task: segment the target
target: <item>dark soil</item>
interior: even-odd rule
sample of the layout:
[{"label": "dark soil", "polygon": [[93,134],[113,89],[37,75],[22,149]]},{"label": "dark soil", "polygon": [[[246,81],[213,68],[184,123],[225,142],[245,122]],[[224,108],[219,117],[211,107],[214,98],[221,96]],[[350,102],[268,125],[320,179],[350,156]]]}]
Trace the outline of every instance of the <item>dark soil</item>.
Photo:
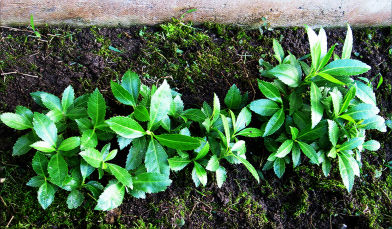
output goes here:
[{"label": "dark soil", "polygon": [[[124,107],[116,103],[111,93],[109,82],[118,78],[128,69],[138,72],[145,84],[159,83],[164,78],[182,94],[187,107],[200,106],[204,100],[211,103],[214,91],[222,100],[231,85],[235,83],[243,92],[248,91],[250,99],[261,97],[255,82],[260,77],[258,59],[272,60],[272,38],[280,40],[284,49],[299,57],[309,53],[307,37],[303,28],[276,29],[272,31],[265,30],[262,36],[258,30],[244,30],[237,27],[208,24],[190,29],[175,21],[160,27],[103,28],[40,28],[42,39],[35,38],[28,28],[0,28],[0,71],[3,78],[0,87],[0,112],[13,111],[17,105],[29,106],[34,110],[39,109],[28,94],[35,91],[45,91],[58,95],[71,84],[79,94],[99,88],[104,95],[112,113],[124,113]],[[0,226],[30,225],[37,227],[58,226],[81,227],[98,225],[109,226],[161,227],[212,228],[352,228],[387,227],[392,225],[392,184],[391,171],[385,165],[392,160],[392,139],[390,133],[371,132],[372,137],[381,142],[383,147],[379,152],[363,155],[363,176],[356,180],[353,192],[349,193],[343,187],[335,164],[330,176],[325,178],[319,168],[306,164],[294,169],[288,168],[283,178],[279,179],[270,172],[264,173],[265,179],[258,184],[244,167],[227,165],[228,179],[220,190],[216,185],[215,178],[210,176],[208,184],[205,188],[195,188],[190,177],[191,169],[172,174],[173,184],[164,192],[139,199],[128,197],[119,208],[106,214],[97,214],[91,210],[94,203],[90,200],[81,210],[72,211],[52,206],[48,211],[41,211],[36,201],[36,190],[23,185],[31,173],[31,155],[23,158],[11,158],[12,143],[21,135],[0,124],[0,178],[3,172],[7,178],[5,183],[0,185],[0,192],[6,211],[0,215]],[[363,76],[370,78],[377,76],[373,83],[377,85],[380,73],[385,81],[376,92],[381,113],[385,118],[392,113],[391,87],[392,77],[392,38],[391,28],[354,29],[354,58],[369,64],[373,69]],[[252,162],[263,162],[267,156],[260,140],[251,140],[248,147]],[[327,29],[328,45],[338,44],[335,50],[341,51],[345,36],[345,29]],[[11,194],[10,190],[17,185],[28,195]],[[65,193],[56,194],[59,200],[52,205],[64,205]],[[86,221],[80,222],[80,215],[86,215]],[[109,47],[115,47],[122,52],[112,51]],[[383,171],[380,177],[376,171]],[[16,218],[10,222],[11,215]],[[260,170],[260,165],[253,163]]]}]

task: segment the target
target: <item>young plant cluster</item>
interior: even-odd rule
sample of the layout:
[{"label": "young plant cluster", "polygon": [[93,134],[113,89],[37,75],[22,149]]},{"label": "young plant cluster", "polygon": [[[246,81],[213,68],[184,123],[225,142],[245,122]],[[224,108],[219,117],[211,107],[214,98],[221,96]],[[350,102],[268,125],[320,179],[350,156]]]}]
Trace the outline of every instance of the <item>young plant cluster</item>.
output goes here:
[{"label": "young plant cluster", "polygon": [[[351,76],[361,74],[369,70],[369,66],[357,60],[350,59],[352,36],[349,26],[341,58],[334,54],[335,45],[328,50],[325,31],[321,28],[318,36],[312,29],[307,28],[311,51],[311,65],[306,64],[305,57],[297,59],[291,52],[286,56],[280,44],[275,39],[273,45],[278,65],[274,67],[261,59],[262,76],[271,78],[272,82],[258,80],[258,85],[265,98],[247,104],[248,96],[241,93],[235,85],[231,87],[223,101],[227,108],[223,110],[220,99],[214,94],[212,107],[205,101],[201,108],[185,109],[180,94],[170,88],[166,80],[159,86],[148,87],[142,84],[137,74],[130,71],[126,72],[120,82],[111,82],[111,89],[115,98],[129,108],[129,116],[106,117],[106,102],[97,88],[93,93],[76,97],[72,86],[67,87],[60,98],[47,92],[35,92],[31,94],[35,102],[44,107],[44,112],[38,113],[19,105],[13,113],[3,113],[0,117],[3,123],[12,128],[28,132],[17,140],[13,148],[13,156],[23,155],[34,149],[32,166],[37,175],[31,178],[27,185],[38,188],[38,201],[45,210],[53,201],[57,190],[62,189],[70,192],[67,199],[68,208],[76,208],[81,205],[87,195],[97,201],[96,210],[110,210],[121,205],[125,192],[137,198],[144,198],[146,194],[164,191],[171,183],[170,172],[181,170],[188,166],[192,168],[191,177],[196,186],[207,184],[207,171],[214,173],[219,188],[225,181],[227,172],[223,165],[223,160],[233,164],[243,164],[258,182],[258,171],[247,161],[245,137],[262,137],[266,147],[271,153],[263,170],[273,168],[278,178],[284,174],[286,165],[292,162],[295,167],[308,158],[312,164],[321,164],[324,173],[327,177],[333,164],[337,159],[341,177],[349,192],[353,187],[354,177],[360,175],[362,153],[364,149],[376,151],[381,145],[375,140],[365,140],[365,129],[386,130],[384,119],[379,114],[371,84],[364,78],[354,81]],[[252,110],[262,123],[261,128],[249,127],[252,119]],[[125,162],[118,153],[124,152],[127,147],[128,152]],[[116,147],[111,146],[116,141]]]}]

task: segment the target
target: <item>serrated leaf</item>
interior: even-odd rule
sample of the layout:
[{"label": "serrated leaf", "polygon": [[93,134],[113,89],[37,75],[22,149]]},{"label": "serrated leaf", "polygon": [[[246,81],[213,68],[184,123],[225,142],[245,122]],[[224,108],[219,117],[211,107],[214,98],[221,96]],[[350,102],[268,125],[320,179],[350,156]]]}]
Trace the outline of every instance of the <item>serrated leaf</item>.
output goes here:
[{"label": "serrated leaf", "polygon": [[83,131],[81,139],[81,147],[82,149],[89,148],[94,148],[96,147],[98,143],[98,139],[96,134],[94,130],[88,129],[90,130],[87,130]]},{"label": "serrated leaf", "polygon": [[13,113],[4,113],[0,115],[0,117],[1,121],[7,126],[17,130],[23,130],[28,129],[33,127],[32,123],[25,117],[24,117],[21,115]]},{"label": "serrated leaf", "polygon": [[166,80],[162,84],[151,97],[150,114],[150,120],[149,124],[148,129],[151,129],[155,124],[159,123],[162,118],[167,115],[170,109],[171,104],[172,100],[171,90]]},{"label": "serrated leaf", "polygon": [[104,188],[99,182],[95,181],[90,181],[86,184],[85,188],[91,192],[94,197],[94,198],[98,198]]},{"label": "serrated leaf", "polygon": [[345,83],[328,74],[324,72],[320,72],[316,75],[320,76],[326,80],[333,83],[340,85],[345,85]]},{"label": "serrated leaf", "polygon": [[126,165],[126,169],[129,170],[135,169],[142,163],[144,158],[145,158],[146,146],[146,140],[143,136],[143,138],[139,138],[134,140],[127,156]]},{"label": "serrated leaf", "polygon": [[290,130],[293,141],[294,139],[295,141],[299,133],[299,130],[295,127],[290,126]]},{"label": "serrated leaf", "polygon": [[294,142],[293,140],[286,140],[278,149],[277,154],[276,152],[275,157],[282,158],[289,154],[291,152]]},{"label": "serrated leaf", "polygon": [[311,112],[312,128],[313,128],[321,121],[323,114],[324,109],[322,104],[321,102],[321,98],[322,96],[319,88],[313,83],[311,83],[311,90],[310,94],[311,106]]},{"label": "serrated leaf", "polygon": [[299,144],[294,144],[292,150],[292,156],[293,166],[294,168],[300,164],[300,158],[301,154],[300,149],[298,145]]},{"label": "serrated leaf", "polygon": [[379,142],[375,140],[368,140],[370,141],[366,141],[363,145],[364,148],[370,151],[377,151],[380,147],[381,146]]},{"label": "serrated leaf", "polygon": [[179,171],[181,170],[188,165],[191,161],[192,160],[184,158],[177,156],[169,159],[168,160],[169,165],[171,170],[175,171]]},{"label": "serrated leaf", "polygon": [[202,144],[199,148],[195,150],[195,152],[199,152],[198,153],[194,160],[198,160],[204,158],[206,156],[210,149],[210,145],[208,141],[206,141],[204,145]]},{"label": "serrated leaf", "polygon": [[352,76],[361,74],[366,72],[370,70],[372,68],[366,64],[358,60],[348,59],[338,59],[340,60],[335,60],[330,63],[323,68],[320,72],[326,73],[333,76]]},{"label": "serrated leaf", "polygon": [[45,183],[45,178],[42,176],[35,176],[33,177],[28,181],[26,185],[32,187],[39,187],[43,184]]},{"label": "serrated leaf", "polygon": [[53,155],[50,160],[48,164],[48,171],[50,179],[51,182],[59,186],[62,186],[63,182],[67,176],[68,174],[68,166],[62,155],[60,153],[56,153],[58,154]]},{"label": "serrated leaf", "polygon": [[318,156],[314,148],[310,145],[306,143],[298,141],[298,145],[299,145],[302,151],[314,164],[318,164]]},{"label": "serrated leaf", "polygon": [[169,111],[169,115],[176,117],[182,113],[184,109],[184,105],[182,100],[180,96],[178,94],[173,100],[171,104],[170,110]]},{"label": "serrated leaf", "polygon": [[118,181],[122,183],[123,185],[131,188],[132,190],[133,186],[132,177],[126,169],[114,164],[109,163],[105,164],[107,165],[110,171]]},{"label": "serrated leaf", "polygon": [[274,133],[283,125],[285,118],[283,109],[281,109],[275,113],[270,119],[267,123],[263,136],[264,137],[271,135]]},{"label": "serrated leaf", "polygon": [[197,138],[179,134],[163,134],[159,135],[154,136],[161,144],[170,148],[181,150],[190,150],[198,148],[200,145],[200,140]]},{"label": "serrated leaf", "polygon": [[358,120],[371,118],[379,113],[380,110],[374,105],[370,104],[363,103],[359,103],[349,109],[345,114],[348,115],[354,119]]},{"label": "serrated leaf", "polygon": [[342,59],[350,59],[352,50],[353,38],[352,32],[350,27],[347,23],[347,31],[345,40],[342,52]]},{"label": "serrated leaf", "polygon": [[95,127],[96,126],[100,124],[104,121],[106,113],[106,104],[104,99],[102,95],[97,88],[95,90],[89,97],[87,105],[87,109],[88,115],[91,119]]},{"label": "serrated leaf", "polygon": [[54,186],[47,182],[44,182],[40,187],[38,191],[38,200],[41,206],[44,210],[48,208],[51,203],[53,202],[55,195],[56,190],[55,190]]},{"label": "serrated leaf", "polygon": [[144,136],[146,133],[141,125],[130,117],[118,116],[114,117],[113,117],[106,121],[110,128],[119,135],[125,138],[138,138]]},{"label": "serrated leaf", "polygon": [[297,70],[293,65],[287,64],[281,64],[268,71],[271,75],[273,75],[287,85],[291,87],[296,87],[298,86],[300,81],[300,77]]},{"label": "serrated leaf", "polygon": [[276,159],[273,164],[274,171],[278,178],[281,178],[283,175],[285,171],[285,160],[281,158],[276,158]]},{"label": "serrated leaf", "polygon": [[344,97],[343,103],[340,109],[339,114],[340,114],[346,111],[346,110],[350,104],[351,100],[355,97],[356,91],[356,87],[352,86]]},{"label": "serrated leaf", "polygon": [[194,168],[197,176],[202,185],[205,186],[207,183],[207,174],[203,166],[202,166],[198,163],[195,161],[194,162]]},{"label": "serrated leaf", "polygon": [[385,123],[385,119],[382,117],[378,115],[375,116],[371,118],[367,119],[366,119],[361,123],[361,127],[365,129],[376,129],[382,132],[386,132],[387,131]]},{"label": "serrated leaf", "polygon": [[146,165],[147,172],[158,173],[166,175],[169,175],[170,171],[170,169],[169,165],[167,161],[168,156],[163,148],[156,140],[152,139],[149,143],[146,153],[145,158],[145,167]]},{"label": "serrated leaf", "polygon": [[79,146],[80,146],[80,138],[78,137],[70,137],[61,142],[60,147],[59,145],[58,150],[65,151],[69,151],[74,149]]},{"label": "serrated leaf", "polygon": [[239,90],[235,84],[233,84],[228,91],[225,97],[224,102],[229,109],[234,109],[232,110],[238,109],[241,103],[242,98],[240,90]]},{"label": "serrated leaf", "polygon": [[257,181],[259,184],[260,180],[259,176],[255,168],[245,159],[241,157],[234,154],[232,155],[243,164],[253,176]]},{"label": "serrated leaf", "polygon": [[356,148],[364,143],[364,139],[360,137],[355,137],[357,138],[353,138],[345,142],[339,147],[338,146],[338,151],[346,151],[351,150]]},{"label": "serrated leaf", "polygon": [[15,156],[20,156],[26,154],[31,149],[30,145],[34,143],[34,140],[31,132],[18,138],[13,147],[12,155]]},{"label": "serrated leaf", "polygon": [[33,169],[37,174],[38,175],[46,177],[48,164],[49,161],[46,156],[39,152],[36,152],[35,156],[33,157],[32,164]]},{"label": "serrated leaf", "polygon": [[110,84],[112,92],[115,98],[120,102],[126,105],[135,106],[136,104],[134,97],[123,87],[119,84],[115,82],[111,81]]},{"label": "serrated leaf", "polygon": [[332,100],[333,110],[335,117],[339,116],[339,113],[342,105],[343,99],[343,97],[339,90],[335,87],[330,93]]},{"label": "serrated leaf", "polygon": [[376,98],[375,93],[374,93],[372,88],[365,84],[359,81],[355,81],[356,92],[355,95],[363,102],[368,104],[372,104],[376,106]]},{"label": "serrated leaf", "polygon": [[294,92],[291,93],[289,97],[289,114],[292,115],[293,113],[301,108],[303,104],[302,98],[300,94],[294,91]]},{"label": "serrated leaf", "polygon": [[83,158],[86,162],[95,168],[100,168],[103,161],[102,153],[97,150],[93,148],[87,148],[87,149],[79,153]]},{"label": "serrated leaf", "polygon": [[338,154],[339,168],[340,174],[344,184],[349,193],[350,192],[351,192],[354,182],[354,173],[349,161],[347,157],[341,154]]},{"label": "serrated leaf", "polygon": [[72,190],[74,191],[71,191],[67,198],[67,205],[69,209],[73,209],[77,208],[82,204],[84,200],[84,196],[81,192],[77,190]]},{"label": "serrated leaf", "polygon": [[322,170],[325,177],[328,177],[329,174],[331,169],[331,161],[327,158],[326,157],[322,163]]},{"label": "serrated leaf", "polygon": [[[320,64],[318,68],[319,69],[323,68],[329,61],[334,51],[336,44],[334,44],[328,51],[324,57],[322,57]],[[325,48],[327,48],[326,46]]]},{"label": "serrated leaf", "polygon": [[74,103],[75,96],[73,87],[70,84],[64,91],[62,95],[61,105],[62,107],[63,112],[66,112],[70,106]]},{"label": "serrated leaf", "polygon": [[219,163],[219,159],[216,155],[212,155],[207,164],[206,168],[207,170],[215,172],[220,167]]},{"label": "serrated leaf", "polygon": [[141,83],[139,77],[136,73],[129,70],[123,75],[121,86],[129,92],[132,96],[135,103],[137,102],[141,85]]},{"label": "serrated leaf", "polygon": [[137,190],[141,190],[147,193],[155,193],[166,190],[166,189],[172,182],[169,178],[168,176],[162,174],[156,173],[143,173],[135,176],[133,181],[134,189]]},{"label": "serrated leaf", "polygon": [[120,206],[123,200],[125,192],[125,188],[122,184],[118,183],[113,183],[115,184],[109,184],[102,193],[99,197],[95,210],[101,210],[108,211]]},{"label": "serrated leaf", "polygon": [[220,102],[218,97],[214,92],[213,108],[212,119],[212,123],[216,122],[216,119],[217,121],[220,115]]},{"label": "serrated leaf", "polygon": [[216,179],[218,187],[221,188],[226,179],[227,175],[227,173],[224,167],[221,166],[216,170],[215,174],[216,172]]},{"label": "serrated leaf", "polygon": [[38,141],[34,143],[29,146],[39,151],[43,152],[48,153],[56,151],[56,149],[51,145],[47,142],[43,141]]},{"label": "serrated leaf", "polygon": [[33,112],[29,109],[23,106],[17,106],[15,109],[15,113],[20,115],[24,117],[29,120],[30,123],[32,123],[33,119]]},{"label": "serrated leaf", "polygon": [[333,146],[336,146],[338,141],[339,135],[339,129],[335,121],[331,120],[327,120],[328,122],[328,133],[329,139]]},{"label": "serrated leaf", "polygon": [[275,54],[274,56],[278,61],[280,64],[284,58],[284,52],[282,47],[276,39],[273,39],[273,49]]},{"label": "serrated leaf", "polygon": [[249,108],[244,107],[239,114],[235,123],[235,132],[237,132],[243,129],[249,125],[251,121],[251,112],[247,109]]},{"label": "serrated leaf", "polygon": [[274,84],[267,82],[259,80],[258,81],[258,86],[260,90],[263,94],[265,96],[269,99],[276,102],[282,103],[282,99],[280,93],[278,89]]},{"label": "serrated leaf", "polygon": [[199,109],[187,109],[180,115],[182,116],[193,121],[200,122],[204,121],[206,119],[206,115]]},{"label": "serrated leaf", "polygon": [[260,99],[258,100],[252,101],[250,104],[250,109],[254,112],[262,116],[270,116],[274,114],[281,109],[278,105],[278,104],[271,100],[267,99]]},{"label": "serrated leaf", "polygon": [[117,140],[119,147],[119,149],[122,150],[130,144],[132,144],[130,143],[134,140],[131,138],[126,138],[119,136],[118,135]]},{"label": "serrated leaf", "polygon": [[80,160],[80,170],[82,178],[85,179],[90,175],[92,174],[92,173],[95,169],[95,168],[91,166],[84,160]]},{"label": "serrated leaf", "polygon": [[52,94],[44,92],[40,95],[41,99],[41,100],[44,106],[50,110],[52,110],[62,112],[63,109],[61,103],[60,99],[56,96]]},{"label": "serrated leaf", "polygon": [[263,134],[261,130],[256,128],[247,128],[242,130],[235,135],[238,135],[248,137],[261,137]]}]

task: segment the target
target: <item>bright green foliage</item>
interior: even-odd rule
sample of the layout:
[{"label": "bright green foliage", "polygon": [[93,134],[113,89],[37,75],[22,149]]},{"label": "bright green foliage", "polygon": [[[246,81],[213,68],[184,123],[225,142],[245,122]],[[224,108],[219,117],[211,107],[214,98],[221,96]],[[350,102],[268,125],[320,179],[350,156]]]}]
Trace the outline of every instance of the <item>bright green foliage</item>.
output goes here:
[{"label": "bright green foliage", "polygon": [[[275,53],[274,57],[280,62],[276,67],[263,63],[264,71],[261,72],[263,76],[277,78],[271,83],[259,81],[259,89],[266,98],[251,102],[250,109],[262,117],[265,121],[260,130],[265,138],[266,147],[271,153],[263,170],[272,169],[279,178],[284,174],[286,164],[292,162],[294,167],[301,163],[301,155],[305,156],[312,164],[322,165],[323,174],[327,176],[334,163],[338,163],[341,178],[348,191],[352,190],[355,176],[360,176],[361,154],[365,149],[375,151],[379,149],[380,145],[377,141],[369,140],[365,142],[366,136],[365,130],[374,129],[384,132],[386,131],[385,120],[378,115],[379,111],[376,105],[376,98],[371,85],[351,78],[353,76],[367,72],[371,67],[358,60],[350,59],[352,47],[352,33],[349,25],[341,59],[333,54],[335,45],[327,51],[327,38],[325,32],[321,27],[318,36],[311,28],[306,27],[310,45],[311,67],[300,59],[296,60],[291,53],[287,57],[276,40],[273,45]],[[288,87],[278,87],[279,81],[283,82]],[[335,60],[329,61],[333,55]],[[266,65],[271,67],[265,69]]]}]

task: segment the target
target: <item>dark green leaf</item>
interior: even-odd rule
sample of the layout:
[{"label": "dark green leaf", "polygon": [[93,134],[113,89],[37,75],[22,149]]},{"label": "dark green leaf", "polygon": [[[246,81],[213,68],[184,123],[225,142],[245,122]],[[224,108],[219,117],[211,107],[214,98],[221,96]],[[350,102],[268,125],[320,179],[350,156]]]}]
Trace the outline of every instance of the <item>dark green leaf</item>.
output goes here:
[{"label": "dark green leaf", "polygon": [[46,156],[39,152],[36,152],[35,156],[33,158],[32,165],[33,169],[37,174],[38,175],[46,177],[48,164],[49,161]]},{"label": "dark green leaf", "polygon": [[200,145],[200,140],[197,138],[179,134],[164,134],[160,135],[155,135],[154,137],[163,145],[174,149],[183,150],[190,150],[198,148]]},{"label": "dark green leaf", "polygon": [[111,89],[114,96],[118,101],[126,105],[135,106],[136,104],[136,103],[133,96],[122,86],[119,84],[115,82],[111,81],[110,86],[111,84]]},{"label": "dark green leaf", "polygon": [[142,138],[138,138],[134,140],[127,156],[126,165],[126,169],[129,170],[136,169],[142,162],[145,157],[146,147],[146,140],[143,136]]},{"label": "dark green leaf", "polygon": [[136,190],[141,190],[147,193],[155,193],[166,190],[166,189],[172,182],[169,178],[168,176],[162,174],[156,173],[141,173],[143,174],[139,174],[134,177],[134,182],[133,182],[135,191]]},{"label": "dark green leaf", "polygon": [[47,182],[44,182],[41,186],[38,191],[38,200],[42,208],[44,209],[48,208],[51,203],[53,202],[55,195],[56,190],[55,190],[54,186]]},{"label": "dark green leaf", "polygon": [[95,170],[95,168],[89,165],[85,160],[81,159],[80,162],[80,170],[82,178],[85,179]]},{"label": "dark green leaf", "polygon": [[123,185],[131,188],[132,190],[133,186],[132,177],[126,169],[114,164],[109,163],[105,164],[107,165],[110,171],[118,181],[120,181]]},{"label": "dark green leaf", "polygon": [[283,109],[281,109],[275,113],[270,119],[267,124],[263,136],[264,137],[268,136],[276,132],[282,125],[284,123],[285,117]]},{"label": "dark green leaf", "polygon": [[199,109],[187,109],[180,115],[182,116],[193,121],[200,122],[205,120],[206,118],[205,114]]},{"label": "dark green leaf", "polygon": [[58,148],[58,150],[65,151],[69,151],[74,149],[80,145],[80,138],[78,137],[72,137],[68,138],[63,141],[62,142]]},{"label": "dark green leaf", "polygon": [[295,127],[290,126],[290,130],[293,141],[294,139],[295,141],[299,133],[299,130]]},{"label": "dark green leaf", "polygon": [[48,172],[50,177],[50,181],[55,184],[59,186],[62,186],[63,183],[68,174],[68,166],[62,155],[60,153],[56,153],[58,154],[53,155],[50,160],[48,164]]},{"label": "dark green leaf", "polygon": [[26,154],[31,149],[30,145],[35,142],[34,141],[32,134],[33,133],[29,133],[18,138],[18,139],[14,145],[12,155],[15,156],[20,156]]},{"label": "dark green leaf", "polygon": [[290,94],[289,99],[289,114],[292,115],[293,113],[301,108],[303,104],[302,98],[300,94],[295,91],[294,91]]},{"label": "dark green leaf", "polygon": [[279,91],[277,87],[271,83],[259,80],[258,81],[258,85],[260,90],[263,94],[265,96],[269,99],[276,102],[282,103],[282,99]]},{"label": "dark green leaf", "polygon": [[285,171],[285,160],[281,158],[276,158],[276,159],[273,164],[274,171],[278,178],[281,178],[283,175]]},{"label": "dark green leaf", "polygon": [[127,117],[119,116],[115,116],[117,117],[113,117],[106,121],[110,128],[119,135],[125,138],[138,138],[143,136],[146,134],[144,130],[140,124],[131,118]]},{"label": "dark green leaf", "polygon": [[136,73],[129,70],[124,74],[124,75],[122,79],[121,86],[127,90],[133,98],[133,101],[137,102],[139,94],[141,83],[139,77]]},{"label": "dark green leaf", "polygon": [[298,141],[298,143],[302,151],[314,164],[318,164],[318,156],[316,152],[312,146],[306,143]]},{"label": "dark green leaf", "polygon": [[79,153],[83,158],[86,162],[95,168],[97,168],[101,167],[101,163],[103,162],[103,157],[102,153],[97,150],[93,148],[87,148],[87,149]]},{"label": "dark green leaf", "polygon": [[239,90],[235,84],[233,84],[230,88],[225,97],[224,102],[229,109],[238,109],[241,103],[242,98],[240,90]]},{"label": "dark green leaf", "polygon": [[248,137],[261,137],[263,134],[261,130],[256,128],[247,128],[242,130],[235,135],[238,135]]},{"label": "dark green leaf", "polygon": [[287,85],[291,87],[296,87],[298,86],[300,81],[300,77],[297,70],[293,65],[287,64],[282,64],[278,65],[272,69],[268,71],[268,72],[276,77],[280,80]]},{"label": "dark green leaf", "polygon": [[158,173],[163,174],[168,176],[170,172],[170,168],[167,161],[168,156],[163,148],[156,140],[152,139],[151,140],[148,146],[145,157],[145,164],[147,171],[147,172]]},{"label": "dark green leaf", "polygon": [[169,167],[170,165],[171,170],[175,171],[179,171],[181,170],[188,165],[191,161],[192,160],[184,158],[177,156],[175,157],[171,157],[173,158],[168,159]]},{"label": "dark green leaf", "polygon": [[293,166],[294,168],[300,164],[300,158],[301,154],[300,149],[298,145],[298,144],[295,143],[293,146],[292,151],[292,156]]},{"label": "dark green leaf", "polygon": [[31,178],[26,185],[32,187],[39,187],[43,184],[45,183],[45,178],[42,176],[35,176]]},{"label": "dark green leaf", "polygon": [[270,116],[274,114],[280,110],[280,108],[278,105],[278,104],[271,100],[267,99],[261,99],[253,101],[250,104],[250,109],[254,112],[262,116]]},{"label": "dark green leaf", "polygon": [[90,96],[88,100],[88,107],[87,111],[89,116],[92,120],[92,121],[95,127],[96,126],[104,122],[106,111],[106,104],[104,99],[102,95],[97,88]]},{"label": "dark green leaf", "polygon": [[81,192],[77,190],[72,190],[74,191],[71,191],[67,198],[67,205],[69,209],[73,209],[77,208],[82,204],[84,200],[84,196]]},{"label": "dark green leaf", "polygon": [[311,112],[312,128],[313,128],[321,121],[323,114],[324,109],[322,104],[321,102],[321,98],[322,96],[319,88],[313,83],[311,83],[311,90],[310,94],[311,106]]}]

